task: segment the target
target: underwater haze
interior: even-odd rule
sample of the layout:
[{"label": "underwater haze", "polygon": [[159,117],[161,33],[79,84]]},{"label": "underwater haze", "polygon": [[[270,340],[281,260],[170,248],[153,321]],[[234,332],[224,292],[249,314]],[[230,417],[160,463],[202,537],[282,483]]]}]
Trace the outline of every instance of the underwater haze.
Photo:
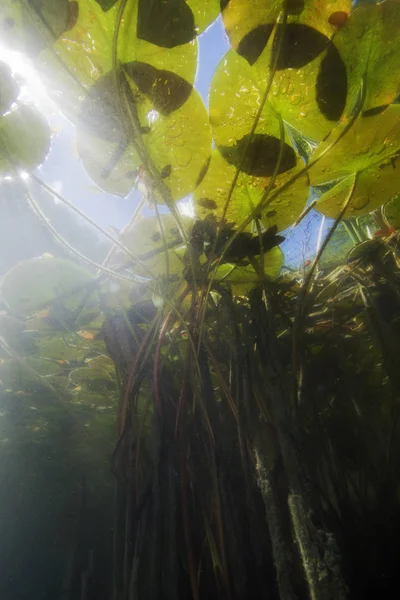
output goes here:
[{"label": "underwater haze", "polygon": [[2,0],[0,14],[0,600],[356,600],[395,598],[398,566],[400,514],[400,382],[398,364],[400,345],[400,104],[400,1],[298,0]]}]

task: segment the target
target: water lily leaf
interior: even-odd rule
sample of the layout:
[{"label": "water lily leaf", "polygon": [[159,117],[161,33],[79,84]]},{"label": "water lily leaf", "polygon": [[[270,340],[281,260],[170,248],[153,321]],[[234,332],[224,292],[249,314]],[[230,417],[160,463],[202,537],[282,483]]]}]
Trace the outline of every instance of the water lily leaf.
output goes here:
[{"label": "water lily leaf", "polygon": [[390,104],[400,92],[400,79],[392,74],[400,72],[400,40],[398,35],[400,19],[400,2],[387,0],[376,4],[362,4],[353,11],[343,28],[339,31],[334,40],[335,45],[346,66],[347,71],[349,91],[346,107],[346,112],[350,111],[353,107],[362,82],[365,88],[365,97],[362,109],[365,112]]},{"label": "water lily leaf", "polygon": [[16,171],[31,171],[43,162],[49,150],[50,144],[50,128],[46,121],[36,109],[26,106],[19,106],[14,110],[10,111],[0,118],[0,174],[6,176],[14,176]]},{"label": "water lily leaf", "polygon": [[219,8],[217,0],[168,0],[138,0],[138,12],[137,33],[138,39],[143,39],[155,45],[167,48],[172,48],[190,42],[218,16]]},{"label": "water lily leaf", "polygon": [[356,184],[353,196],[345,215],[346,218],[365,215],[393,198],[398,192],[400,184],[400,170],[395,167],[400,150],[400,105],[391,105],[380,114],[367,117],[358,117],[347,133],[343,134],[346,123],[339,124],[325,142],[320,145],[313,158],[317,158],[337,139],[337,143],[309,171],[312,186],[323,186],[332,184],[331,189],[321,195],[317,204],[317,209],[328,217],[335,218],[340,214],[347,195],[352,187],[355,176],[357,176]]},{"label": "water lily leaf", "polygon": [[[183,198],[195,188],[203,165],[211,153],[211,132],[204,103],[197,92],[184,80],[172,72],[160,71],[142,63],[131,63],[124,66],[125,80],[124,92],[132,114],[135,115],[137,129],[141,132],[141,140],[175,201]],[[117,195],[126,196],[134,185],[142,163],[134,145],[130,140],[120,112],[112,74],[108,74],[93,86],[83,106],[82,126],[78,131],[78,149],[85,168],[93,180],[100,188]],[[156,197],[156,201],[165,202],[164,198]]]},{"label": "water lily leaf", "polygon": [[218,16],[220,13],[220,0],[185,0],[190,7],[193,13],[195,21],[196,31],[198,35],[202,33]]},{"label": "water lily leaf", "polygon": [[107,356],[97,356],[86,360],[86,366],[75,369],[70,373],[69,378],[73,393],[79,402],[96,406],[100,406],[109,407],[114,405],[118,397],[117,390],[117,383],[114,362]]},{"label": "water lily leaf", "polygon": [[[229,285],[231,287],[233,295],[242,296],[246,296],[250,290],[260,284],[260,276],[251,265],[244,266],[240,266],[233,264],[226,263],[219,266],[213,276],[215,281]],[[280,248],[276,247],[264,254],[264,275],[271,279],[276,278],[279,274],[283,265],[284,257]]]},{"label": "water lily leaf", "polygon": [[[168,257],[168,272],[170,277],[181,277],[184,267],[183,257],[186,249],[185,240],[173,215],[168,214],[158,217],[150,217],[136,221],[125,230],[121,236],[122,243],[145,265],[147,270],[143,272],[143,276],[148,276],[150,271],[155,278],[167,274],[167,264],[166,260]],[[188,217],[182,217],[182,223],[188,235],[194,221]],[[121,257],[124,264],[128,264],[126,257]]]},{"label": "water lily leaf", "polygon": [[[236,51],[247,59],[254,62],[261,54],[267,43],[277,20],[283,9],[283,2],[279,0],[255,0],[250,3],[246,0],[225,0],[221,3],[224,26],[233,47]],[[329,37],[345,22],[352,5],[351,0],[289,0],[288,5],[288,24],[306,25]]]},{"label": "water lily leaf", "polygon": [[138,12],[137,35],[139,39],[143,39],[159,46],[170,48],[189,42],[195,38],[196,34],[194,16],[190,8],[184,0],[170,0],[168,3],[163,0],[138,0]]},{"label": "water lily leaf", "polygon": [[28,3],[11,0],[4,0],[0,9],[0,29],[2,42],[11,49],[24,52],[34,58],[43,48],[52,43],[70,26],[77,3],[66,0],[32,0]]},{"label": "water lily leaf", "polygon": [[4,62],[0,61],[0,116],[10,109],[11,105],[16,101],[19,93],[19,87],[12,75],[10,67]]},{"label": "water lily leaf", "polygon": [[[283,59],[290,67],[275,72],[267,99],[263,106],[255,133],[265,133],[280,138],[280,120],[295,128],[304,136],[317,142],[324,138],[340,118],[345,105],[347,88],[345,67],[335,47],[329,44],[329,39],[309,28],[306,37],[313,32],[322,39],[321,43],[312,45],[320,50],[314,59],[302,66],[295,66],[295,62],[301,54],[297,49],[297,45],[291,46]],[[260,101],[263,97],[270,78],[269,64],[273,47],[272,41],[253,66],[232,50],[228,51],[216,69],[210,88],[210,120],[217,145],[229,145],[249,134],[259,109]],[[234,93],[226,93],[232,89]]]},{"label": "water lily leaf", "polygon": [[119,0],[96,0],[96,2],[97,2],[104,12],[106,12],[112,8],[113,6],[119,2]]},{"label": "water lily leaf", "polygon": [[87,293],[87,286],[92,280],[91,273],[69,261],[52,258],[39,258],[29,260],[19,264],[10,270],[3,278],[1,290],[3,300],[11,310],[22,315],[30,315],[55,301],[60,301],[63,307],[67,307],[71,310],[77,309],[81,304],[83,299]]},{"label": "water lily leaf", "polygon": [[[113,47],[114,32],[119,8],[119,2],[109,5],[106,10],[95,0],[80,0],[77,4],[77,13],[74,25],[63,33],[52,47],[55,51],[83,85],[88,86],[112,69]],[[119,62],[123,63],[133,61],[146,62],[159,69],[172,70],[192,84],[196,73],[197,50],[197,42],[191,42],[176,48],[163,48],[145,39],[139,39],[139,33],[137,29],[138,15],[138,2],[128,2],[124,10],[124,15],[120,27],[117,52]],[[51,61],[48,52],[42,54],[43,59]],[[152,2],[146,2],[147,7],[151,7]]]},{"label": "water lily leaf", "polygon": [[[270,201],[266,205],[261,211],[256,211],[266,190],[272,182],[271,171],[264,166],[264,175],[249,175],[245,172],[240,173],[231,198],[227,207],[226,205],[231,184],[235,176],[236,170],[235,165],[229,164],[218,150],[214,150],[207,173],[193,195],[196,213],[202,219],[212,214],[219,222],[223,219],[237,227],[253,214],[259,217],[266,228],[276,226],[278,231],[282,231],[293,223],[304,209],[309,193],[308,175],[304,174],[299,177],[290,185]],[[287,171],[277,176],[271,188],[271,194],[289,181],[291,177],[300,171],[304,166],[291,147],[287,146],[291,158],[294,162],[294,166]],[[273,163],[276,164],[276,156]],[[273,139],[279,142],[278,138]]]},{"label": "water lily leaf", "polygon": [[392,200],[385,204],[383,208],[384,215],[388,222],[391,227],[398,229],[400,229],[400,194],[396,194],[392,199]]},{"label": "water lily leaf", "polygon": [[68,363],[71,361],[81,361],[88,353],[88,344],[83,340],[76,340],[75,336],[61,336],[48,333],[45,335],[34,335],[36,350],[35,354],[52,359],[59,362],[59,364]]},{"label": "water lily leaf", "polygon": [[35,350],[35,346],[31,336],[25,330],[24,321],[10,316],[5,313],[0,313],[0,337],[3,343],[0,347],[0,358],[9,358],[9,349],[23,356],[27,354],[32,354]]},{"label": "water lily leaf", "polygon": [[136,85],[140,93],[146,96],[153,105],[153,109],[164,115],[167,115],[179,109],[188,99],[193,88],[188,82],[171,71],[163,70],[158,69],[146,63],[135,61],[124,65],[124,70]]},{"label": "water lily leaf", "polygon": [[5,360],[0,366],[0,379],[3,389],[8,389],[14,392],[27,389],[40,385],[41,380],[45,386],[46,382],[53,386],[57,383],[58,376],[61,372],[60,366],[55,362],[39,358],[29,357],[24,357],[23,361],[15,359]]}]

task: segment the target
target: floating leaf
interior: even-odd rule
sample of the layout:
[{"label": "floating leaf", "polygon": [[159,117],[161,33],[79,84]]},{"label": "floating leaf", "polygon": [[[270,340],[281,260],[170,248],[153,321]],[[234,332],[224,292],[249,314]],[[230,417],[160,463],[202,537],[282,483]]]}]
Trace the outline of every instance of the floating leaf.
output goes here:
[{"label": "floating leaf", "polygon": [[[254,61],[260,56],[268,41],[277,20],[283,9],[283,4],[281,0],[254,0],[250,3],[246,0],[223,0],[221,3],[224,26],[233,47],[244,57]],[[306,25],[329,37],[345,22],[352,5],[351,0],[294,0],[288,0],[288,24]]]},{"label": "floating leaf", "polygon": [[167,2],[163,0],[138,0],[138,14],[137,35],[139,39],[143,39],[155,45],[167,48],[172,48],[190,42],[216,18],[219,12],[219,0],[171,0]]},{"label": "floating leaf", "polygon": [[194,16],[190,8],[184,0],[169,0],[168,3],[163,0],[138,0],[138,12],[137,35],[139,39],[143,39],[161,47],[172,48],[192,41],[196,36]]},{"label": "floating leaf", "polygon": [[[194,193],[195,208],[197,216],[204,218],[208,215],[214,215],[218,222],[222,219],[238,228],[251,215],[258,216],[265,227],[277,226],[278,231],[285,229],[294,222],[304,209],[309,193],[308,177],[305,173],[299,177],[265,206],[259,214],[257,208],[266,190],[272,181],[270,169],[264,169],[265,176],[251,176],[241,171],[228,206],[226,204],[231,184],[235,176],[236,168],[225,160],[219,151],[215,150],[212,155],[210,166],[203,180]],[[293,153],[295,167],[276,177],[271,189],[271,194],[285,184],[297,173],[303,168],[303,164],[290,147]],[[276,156],[272,162],[276,163]]]},{"label": "floating leaf", "polygon": [[43,162],[49,150],[50,142],[50,129],[45,119],[33,108],[26,106],[20,106],[0,118],[0,174],[6,176],[15,176],[16,171],[31,171]]},{"label": "floating leaf", "polygon": [[349,206],[345,214],[346,218],[364,215],[377,208],[397,195],[400,185],[400,171],[396,166],[397,158],[400,151],[400,105],[392,105],[380,114],[367,117],[358,117],[348,131],[343,135],[346,123],[340,124],[320,146],[313,157],[317,159],[332,143],[337,142],[309,171],[312,186],[323,186],[332,184],[332,188],[322,194],[317,203],[318,210],[328,217],[335,218],[340,214],[345,200],[353,184],[354,178],[357,177],[355,189]]},{"label": "floating leaf", "polygon": [[335,38],[334,43],[342,59],[346,65],[349,91],[346,107],[347,114],[353,107],[361,86],[365,87],[365,97],[362,111],[369,111],[392,103],[400,91],[400,78],[393,75],[400,71],[400,40],[398,35],[400,20],[400,2],[387,0],[376,4],[362,4],[355,9]]},{"label": "floating leaf", "polygon": [[73,14],[77,3],[66,0],[32,0],[28,3],[11,0],[4,0],[0,9],[0,30],[2,42],[11,49],[24,52],[31,57],[36,55],[49,44],[53,43],[70,25],[73,19]]},{"label": "floating leaf", "polygon": [[194,15],[195,23],[196,27],[196,31],[198,35],[204,31],[218,16],[220,13],[220,0],[185,0],[190,7]]},{"label": "floating leaf", "polygon": [[[134,75],[139,83],[139,87],[132,83],[132,91],[126,79],[123,89],[136,123],[136,127],[142,133],[141,140],[146,148],[153,163],[162,176],[174,200],[182,199],[195,188],[202,166],[211,153],[211,133],[205,106],[198,93],[183,80],[170,72],[167,78],[161,72],[142,64],[125,65],[125,71]],[[88,173],[99,187],[111,193],[126,196],[134,185],[142,161],[128,135],[129,129],[125,125],[120,113],[112,74],[108,74],[94,85],[83,107],[83,126],[78,132],[78,142],[79,154]],[[157,201],[166,201],[157,196]]]},{"label": "floating leaf", "polygon": [[3,278],[1,289],[3,300],[12,311],[24,315],[29,315],[57,300],[72,310],[79,307],[87,290],[87,284],[92,281],[92,276],[84,269],[69,261],[52,258],[39,258],[23,262],[11,269]]},{"label": "floating leaf", "polygon": [[[280,121],[297,129],[302,135],[315,141],[319,141],[325,137],[340,118],[345,105],[347,88],[346,81],[346,69],[335,47],[329,44],[329,39],[316,32],[322,39],[320,45],[313,43],[312,48],[318,47],[316,58],[299,67],[294,64],[302,58],[296,44],[288,50],[284,58],[285,62],[292,66],[275,72],[267,99],[260,114],[255,133],[272,135],[280,139]],[[210,88],[210,120],[217,145],[231,145],[250,133],[270,78],[270,72],[267,66],[271,58],[272,47],[270,43],[261,56],[252,66],[232,50],[225,55],[216,69]],[[305,37],[315,30],[308,29]]]},{"label": "floating leaf", "polygon": [[140,62],[132,62],[124,65],[124,69],[128,76],[133,80],[137,87],[139,92],[147,97],[152,104],[153,109],[164,115],[167,115],[179,109],[188,99],[193,88],[188,82],[171,71],[161,70],[155,68],[148,64]]},{"label": "floating leaf", "polygon": [[[79,1],[78,8],[78,14],[75,24],[69,30],[64,32],[53,46],[56,53],[60,56],[67,66],[84,86],[89,86],[98,79],[112,69],[113,45],[114,33],[119,7],[119,3],[108,4],[106,9],[94,0]],[[173,70],[177,74],[192,83],[195,78],[197,54],[197,43],[193,42],[171,49],[166,49],[137,37],[137,20],[138,2],[128,2],[125,7],[118,38],[118,61],[122,63],[133,61],[145,62],[159,69]],[[42,58],[51,62],[48,52],[44,52]],[[147,5],[151,7],[153,3],[148,1]]]}]

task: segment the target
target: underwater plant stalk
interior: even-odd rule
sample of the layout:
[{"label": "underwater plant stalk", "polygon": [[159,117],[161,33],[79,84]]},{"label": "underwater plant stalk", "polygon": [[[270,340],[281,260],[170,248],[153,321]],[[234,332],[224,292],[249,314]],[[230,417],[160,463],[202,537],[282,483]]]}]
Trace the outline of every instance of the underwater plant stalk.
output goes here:
[{"label": "underwater plant stalk", "polygon": [[273,477],[271,473],[267,471],[264,463],[262,454],[255,444],[254,451],[255,465],[258,481],[258,485],[263,499],[271,541],[280,600],[298,600],[293,587],[292,583],[293,573],[293,558],[291,549],[286,542],[282,525],[282,511],[274,487]]}]

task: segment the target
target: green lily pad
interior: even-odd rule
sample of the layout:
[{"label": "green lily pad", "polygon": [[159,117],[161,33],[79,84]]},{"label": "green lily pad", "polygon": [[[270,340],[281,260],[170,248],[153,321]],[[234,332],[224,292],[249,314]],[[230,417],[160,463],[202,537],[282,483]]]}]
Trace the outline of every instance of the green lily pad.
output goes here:
[{"label": "green lily pad", "polygon": [[342,122],[320,146],[312,158],[318,159],[334,141],[339,140],[309,171],[312,186],[333,186],[320,196],[316,208],[325,215],[332,218],[337,218],[356,178],[356,183],[353,195],[344,218],[355,217],[367,214],[390,200],[398,194],[400,183],[400,171],[396,166],[397,158],[400,151],[400,105],[391,105],[380,114],[367,117],[358,117],[344,136],[343,131],[347,124]]},{"label": "green lily pad", "polygon": [[215,19],[219,11],[217,0],[170,0],[166,2],[162,0],[138,0],[138,18],[137,33],[138,37],[161,47],[172,48],[190,42],[207,26]]},{"label": "green lily pad", "polygon": [[220,13],[220,0],[186,0],[192,11],[195,19],[196,31],[198,35],[202,33],[218,16]]},{"label": "green lily pad", "polygon": [[[246,0],[225,0],[221,3],[224,26],[233,47],[237,52],[246,58],[254,61],[261,54],[267,43],[277,20],[283,9],[283,4],[281,0],[254,0],[250,2]],[[344,23],[351,8],[352,0],[290,0],[288,4],[288,24],[295,24],[306,25],[329,37]]]},{"label": "green lily pad", "polygon": [[114,362],[108,356],[97,356],[86,361],[86,366],[75,369],[69,374],[69,379],[73,394],[80,403],[89,404],[97,406],[109,407],[115,405],[118,398],[118,389]]},{"label": "green lily pad", "polygon": [[362,4],[354,10],[342,29],[338,33],[334,40],[335,45],[346,66],[349,91],[346,106],[346,113],[350,112],[354,105],[362,83],[365,89],[365,97],[362,111],[366,112],[392,103],[400,91],[400,79],[394,75],[400,71],[400,39],[398,34],[400,19],[400,5],[398,1],[387,0],[376,4]]},{"label": "green lily pad", "polygon": [[30,171],[34,169],[43,162],[49,150],[50,144],[50,128],[46,121],[36,109],[26,106],[19,106],[14,110],[10,111],[0,118],[0,174],[4,176],[15,176],[15,171]]},{"label": "green lily pad", "polygon": [[[301,29],[301,34],[297,31],[296,43],[290,44],[283,59],[285,67],[275,72],[267,99],[260,114],[255,133],[272,135],[280,138],[280,121],[296,129],[304,136],[318,142],[326,136],[339,119],[345,106],[347,88],[345,67],[335,47],[329,44],[329,39],[313,29],[293,24],[293,28]],[[273,45],[271,41],[252,67],[247,61],[232,50],[228,51],[216,69],[210,88],[210,120],[216,145],[232,145],[250,133],[270,78],[270,72],[267,66],[270,62]],[[313,40],[311,57],[296,63],[301,53],[297,51],[297,44],[303,39],[307,40],[310,35]]]},{"label": "green lily pad", "polygon": [[12,311],[19,314],[28,316],[56,301],[72,310],[76,309],[80,306],[87,291],[87,284],[93,280],[89,272],[71,262],[54,258],[39,258],[29,260],[19,264],[10,270],[3,278],[1,292],[3,300]]},{"label": "green lily pad", "polygon": [[47,335],[35,336],[36,354],[42,357],[49,358],[59,362],[60,364],[69,362],[70,361],[81,361],[88,353],[88,347],[90,344],[85,340],[76,336],[72,339],[68,339],[68,336],[62,337],[60,335],[48,334]]},{"label": "green lily pad", "polygon": [[[112,69],[112,51],[115,26],[119,8],[119,3],[115,3],[106,10],[98,3],[93,0],[80,0],[77,4],[77,14],[73,26],[63,33],[52,47],[62,60],[84,86],[90,86],[101,77]],[[196,73],[197,50],[197,42],[191,42],[175,48],[163,48],[145,39],[139,39],[137,28],[138,16],[137,18],[138,2],[127,2],[120,28],[118,42],[118,60],[122,63],[133,61],[147,62],[156,68],[172,70],[192,84]]]},{"label": "green lily pad", "polygon": [[[235,166],[226,161],[218,150],[214,150],[208,171],[193,195],[196,213],[202,219],[212,214],[218,221],[224,220],[238,227],[252,215],[259,217],[263,225],[267,228],[274,226],[280,231],[290,226],[294,222],[304,209],[309,193],[308,174],[301,175],[290,185],[270,201],[258,212],[257,209],[267,188],[272,182],[270,170],[265,176],[253,176],[244,172],[240,173],[230,201],[227,206],[228,193],[236,172]],[[287,146],[289,152],[294,161],[294,167],[277,176],[271,188],[272,195],[304,167],[301,161],[291,148]],[[272,163],[276,163],[276,154]],[[251,229],[250,223],[247,229]],[[279,140],[275,139],[278,143],[279,150]]]},{"label": "green lily pad", "polygon": [[0,29],[2,42],[9,48],[17,51],[24,52],[31,57],[35,57],[44,48],[56,40],[69,26],[73,17],[76,3],[68,0],[32,0],[28,3],[11,0],[4,0],[0,9]]},{"label": "green lily pad", "polygon": [[383,208],[384,215],[390,226],[400,230],[400,195],[399,193],[393,197],[392,200],[385,204]]},{"label": "green lily pad", "polygon": [[[211,132],[204,103],[197,92],[184,80],[171,72],[160,71],[143,63],[133,63],[123,66],[128,77],[124,90],[138,128],[142,132],[141,140],[169,190],[173,200],[182,199],[195,188],[203,165],[211,153]],[[78,149],[85,168],[95,183],[104,190],[117,195],[126,196],[135,184],[142,162],[135,148],[128,137],[118,106],[112,74],[108,74],[94,85],[83,107],[82,126],[78,131]],[[161,202],[166,200],[157,195],[156,199]]]},{"label": "green lily pad", "polygon": [[10,109],[11,105],[16,101],[19,93],[19,87],[12,75],[10,67],[4,62],[0,61],[0,116]]}]

